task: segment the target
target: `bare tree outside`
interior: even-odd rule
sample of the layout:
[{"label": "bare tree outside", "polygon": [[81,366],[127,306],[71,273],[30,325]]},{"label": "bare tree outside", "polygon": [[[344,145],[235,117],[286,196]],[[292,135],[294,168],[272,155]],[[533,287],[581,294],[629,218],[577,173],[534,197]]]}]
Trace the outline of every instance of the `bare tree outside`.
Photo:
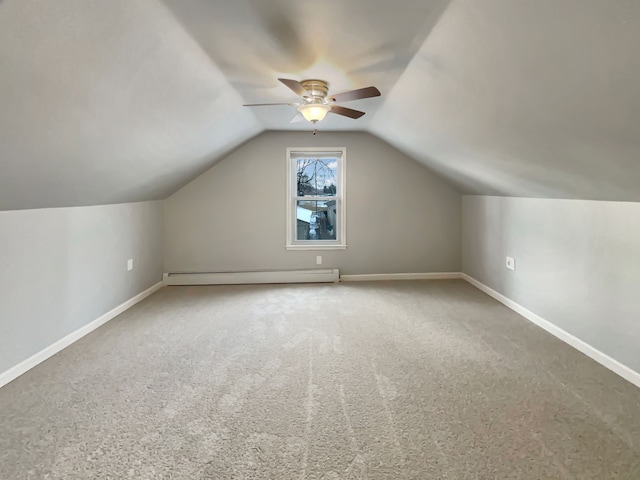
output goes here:
[{"label": "bare tree outside", "polygon": [[324,159],[302,158],[297,160],[297,192],[298,196],[330,196],[336,194],[336,174],[337,162],[333,159]]},{"label": "bare tree outside", "polygon": [[297,159],[296,165],[297,197],[310,197],[306,200],[298,200],[296,204],[298,211],[298,224],[296,236],[298,240],[336,240],[336,202],[335,198],[337,190],[337,159],[325,158],[305,158]]}]

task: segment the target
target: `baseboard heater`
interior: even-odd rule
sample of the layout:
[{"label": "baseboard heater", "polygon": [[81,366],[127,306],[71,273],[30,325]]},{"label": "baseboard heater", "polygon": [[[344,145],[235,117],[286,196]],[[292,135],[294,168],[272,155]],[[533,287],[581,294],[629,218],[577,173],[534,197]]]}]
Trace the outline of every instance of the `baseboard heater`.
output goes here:
[{"label": "baseboard heater", "polygon": [[339,269],[311,269],[309,270],[260,271],[244,272],[202,272],[180,273],[163,273],[163,283],[166,285],[222,285],[245,284],[282,283],[339,283]]}]

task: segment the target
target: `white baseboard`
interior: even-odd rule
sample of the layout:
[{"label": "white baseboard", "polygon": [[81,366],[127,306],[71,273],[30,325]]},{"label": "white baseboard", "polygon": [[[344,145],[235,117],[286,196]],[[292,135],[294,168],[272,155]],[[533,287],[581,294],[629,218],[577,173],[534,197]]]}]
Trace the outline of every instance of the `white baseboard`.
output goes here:
[{"label": "white baseboard", "polygon": [[470,276],[462,272],[461,278],[468,282],[514,311],[569,345],[576,349],[633,384],[640,387],[640,374],[630,368],[562,329],[551,322],[543,318]]},{"label": "white baseboard", "polygon": [[7,384],[57,353],[86,335],[101,326],[150,295],[162,288],[163,284],[160,282],[121,304],[84,326],[71,333],[11,368],[0,374],[0,388]]},{"label": "white baseboard", "polygon": [[344,275],[340,275],[340,281],[346,282],[363,281],[377,281],[400,280],[432,280],[455,279],[460,279],[462,274],[459,272],[438,272],[434,273],[403,273],[381,274],[366,274]]},{"label": "white baseboard", "polygon": [[283,283],[337,283],[339,280],[339,269],[311,269],[307,270],[300,270],[237,272],[205,272],[183,273],[163,273],[163,283],[166,285],[180,286],[195,285],[223,285],[246,284]]}]

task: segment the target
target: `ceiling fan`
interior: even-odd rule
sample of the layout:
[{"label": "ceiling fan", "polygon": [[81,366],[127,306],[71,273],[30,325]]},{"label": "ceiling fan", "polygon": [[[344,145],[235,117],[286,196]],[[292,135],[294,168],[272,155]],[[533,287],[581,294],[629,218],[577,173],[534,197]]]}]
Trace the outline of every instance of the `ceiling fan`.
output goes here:
[{"label": "ceiling fan", "polygon": [[291,122],[295,122],[305,119],[313,123],[323,120],[328,112],[356,119],[363,117],[364,112],[337,105],[337,103],[380,96],[380,91],[373,86],[348,91],[329,96],[329,83],[323,80],[311,79],[299,81],[291,79],[279,78],[278,80],[297,94],[302,97],[303,101],[299,103],[278,103],[248,104],[242,105],[247,107],[282,105],[295,106],[299,113]]}]

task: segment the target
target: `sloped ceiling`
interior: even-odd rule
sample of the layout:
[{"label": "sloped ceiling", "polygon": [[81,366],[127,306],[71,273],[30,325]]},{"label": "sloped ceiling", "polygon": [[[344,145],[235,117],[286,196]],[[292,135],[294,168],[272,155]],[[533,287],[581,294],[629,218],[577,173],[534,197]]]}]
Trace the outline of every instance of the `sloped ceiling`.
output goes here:
[{"label": "sloped ceiling", "polygon": [[502,195],[640,201],[640,3],[636,0],[456,0],[450,6],[392,90],[370,126],[371,131],[453,181],[465,192]]},{"label": "sloped ceiling", "polygon": [[[293,92],[276,80],[280,77],[300,79],[319,78],[330,81],[332,93],[375,84],[382,92],[390,92],[437,22],[451,0],[324,0],[320,2],[307,0],[243,0],[235,2],[203,0],[164,0],[176,17],[194,37],[241,95],[246,103],[293,102],[300,100]],[[309,122],[289,123],[296,114],[295,107],[282,106],[253,108],[253,112],[267,130],[311,130]],[[364,130],[385,98],[377,98],[351,102],[348,107],[366,110],[368,115],[357,121],[331,114],[322,124],[322,130]]]},{"label": "sloped ceiling", "polygon": [[263,129],[253,114],[241,107],[242,99],[220,70],[164,5],[154,0],[116,1],[86,0],[5,0],[0,6],[0,210],[129,202],[165,197],[211,165],[212,159],[222,156]]},{"label": "sloped ceiling", "polygon": [[368,130],[447,178],[465,193],[640,201],[640,3],[636,0],[389,0],[135,0],[56,0],[5,0],[0,3],[0,210],[58,206],[101,204],[164,198],[262,130],[312,129],[308,123],[289,124],[296,111],[290,107],[243,108],[241,103],[295,101],[295,96],[275,79],[319,77],[331,81],[333,92],[376,84],[384,96],[348,104],[368,113],[358,121],[331,115],[319,125],[320,130]]}]

